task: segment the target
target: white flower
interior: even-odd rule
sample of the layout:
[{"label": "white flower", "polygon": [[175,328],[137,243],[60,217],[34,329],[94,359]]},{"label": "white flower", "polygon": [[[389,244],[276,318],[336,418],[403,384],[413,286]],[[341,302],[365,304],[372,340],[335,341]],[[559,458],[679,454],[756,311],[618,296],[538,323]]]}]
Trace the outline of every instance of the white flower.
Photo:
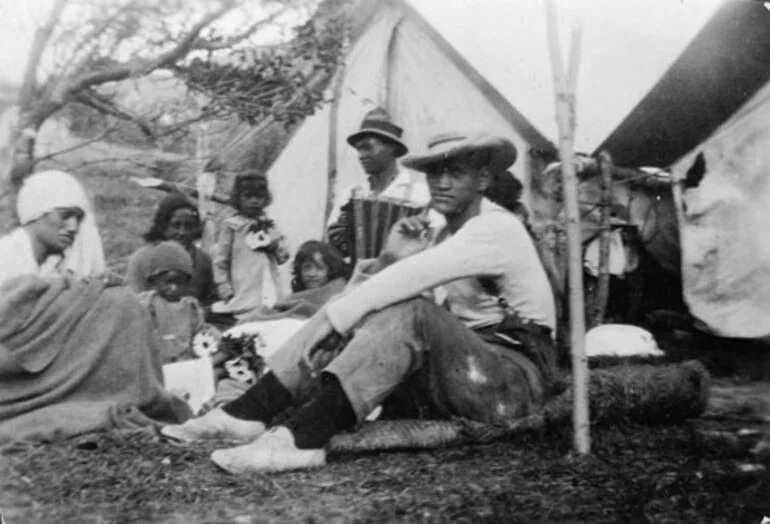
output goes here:
[{"label": "white flower", "polygon": [[217,330],[210,326],[206,326],[193,337],[192,347],[194,354],[198,357],[210,356],[218,351],[218,346],[221,336]]},{"label": "white flower", "polygon": [[250,232],[246,234],[245,241],[246,245],[251,249],[256,251],[257,250],[265,248],[270,245],[272,241],[270,236],[268,232],[263,230],[254,232]]},{"label": "white flower", "polygon": [[256,382],[256,376],[252,370],[249,367],[245,359],[240,357],[238,358],[229,360],[224,363],[225,368],[231,378],[239,382],[248,383]]}]

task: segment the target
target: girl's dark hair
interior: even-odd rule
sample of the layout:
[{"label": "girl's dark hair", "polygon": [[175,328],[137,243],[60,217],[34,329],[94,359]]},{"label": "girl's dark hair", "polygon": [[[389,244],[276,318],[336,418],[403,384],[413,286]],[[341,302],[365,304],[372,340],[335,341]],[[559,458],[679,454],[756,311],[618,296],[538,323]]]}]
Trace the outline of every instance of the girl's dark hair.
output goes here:
[{"label": "girl's dark hair", "polygon": [[292,272],[293,278],[291,284],[293,292],[305,291],[306,286],[301,280],[301,267],[303,263],[312,259],[316,253],[320,253],[324,262],[329,267],[329,281],[339,278],[349,279],[350,273],[350,268],[345,262],[341,253],[335,248],[329,244],[320,241],[312,240],[304,243],[300,246],[295,256],[292,267]]},{"label": "girl's dark hair", "polygon": [[[172,192],[161,200],[156,210],[151,227],[142,237],[148,242],[156,242],[166,240],[165,232],[171,219],[176,211],[180,209],[189,209],[194,213],[200,226],[202,226],[198,210],[195,204],[183,194],[179,192]],[[203,228],[199,226],[199,231],[195,239],[201,238]]]},{"label": "girl's dark hair", "polygon": [[272,196],[269,190],[268,183],[266,177],[253,172],[238,175],[234,178],[230,196],[230,204],[235,210],[240,210],[240,197],[243,190],[244,186],[253,186],[258,192],[263,192],[266,198],[266,203],[264,207],[268,207],[272,202]]}]

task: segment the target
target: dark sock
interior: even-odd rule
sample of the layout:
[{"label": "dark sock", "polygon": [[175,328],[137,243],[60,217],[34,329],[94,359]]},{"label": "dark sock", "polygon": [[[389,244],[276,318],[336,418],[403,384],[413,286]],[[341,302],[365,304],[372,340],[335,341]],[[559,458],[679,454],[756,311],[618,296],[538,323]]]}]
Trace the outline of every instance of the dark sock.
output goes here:
[{"label": "dark sock", "polygon": [[356,415],[336,376],[325,373],[322,377],[323,383],[317,396],[302,406],[284,423],[293,433],[296,446],[301,449],[314,449],[323,448],[335,434],[350,428],[356,424]]},{"label": "dark sock", "polygon": [[221,408],[226,412],[237,419],[259,421],[268,425],[275,416],[290,407],[292,403],[292,397],[290,393],[272,372],[268,372],[252,387],[239,397]]}]

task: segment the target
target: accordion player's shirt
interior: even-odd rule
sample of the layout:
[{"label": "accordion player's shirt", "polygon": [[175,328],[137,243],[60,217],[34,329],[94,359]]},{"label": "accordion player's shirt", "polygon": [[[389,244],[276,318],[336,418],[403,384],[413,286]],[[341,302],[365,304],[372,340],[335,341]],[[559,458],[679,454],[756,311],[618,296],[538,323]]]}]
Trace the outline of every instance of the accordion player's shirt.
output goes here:
[{"label": "accordion player's shirt", "polygon": [[[398,174],[388,187],[381,193],[377,196],[382,197],[408,201],[419,206],[425,206],[429,204],[431,199],[429,189],[424,174],[416,171],[408,170],[401,166],[399,166]],[[353,195],[356,190],[359,190],[366,194],[372,193],[367,179],[365,182],[348,187],[342,192],[336,200],[335,205],[327,221],[327,227],[335,223],[339,217],[341,207],[345,205]]]},{"label": "accordion player's shirt", "polygon": [[[334,328],[341,333],[348,333],[366,315],[441,286],[446,292],[445,300],[451,312],[470,328],[479,328],[499,323],[503,316],[497,296],[489,294],[480,283],[479,277],[492,277],[497,284],[501,294],[524,320],[555,329],[555,306],[550,285],[532,240],[518,217],[484,198],[480,214],[472,218],[453,235],[439,234],[435,245],[395,264],[368,278],[355,287],[351,286],[345,295],[327,306],[326,312]],[[366,264],[372,261],[362,261],[357,268],[357,274],[366,275]]]}]

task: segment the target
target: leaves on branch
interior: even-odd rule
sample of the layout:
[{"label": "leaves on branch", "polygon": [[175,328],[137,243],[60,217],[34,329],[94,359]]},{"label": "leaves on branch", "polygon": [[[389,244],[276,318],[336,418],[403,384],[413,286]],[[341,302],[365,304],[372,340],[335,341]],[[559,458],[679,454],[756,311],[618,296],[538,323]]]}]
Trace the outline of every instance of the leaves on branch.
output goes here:
[{"label": "leaves on branch", "polygon": [[196,57],[188,63],[178,66],[174,70],[186,83],[191,90],[205,95],[208,101],[203,109],[213,114],[235,114],[241,121],[254,125],[269,117],[290,124],[315,111],[323,101],[323,91],[334,72],[341,58],[345,27],[343,18],[339,16],[325,20],[322,25],[314,19],[296,28],[294,36],[288,44],[266,49],[245,48],[232,51],[225,59],[215,55]]}]

